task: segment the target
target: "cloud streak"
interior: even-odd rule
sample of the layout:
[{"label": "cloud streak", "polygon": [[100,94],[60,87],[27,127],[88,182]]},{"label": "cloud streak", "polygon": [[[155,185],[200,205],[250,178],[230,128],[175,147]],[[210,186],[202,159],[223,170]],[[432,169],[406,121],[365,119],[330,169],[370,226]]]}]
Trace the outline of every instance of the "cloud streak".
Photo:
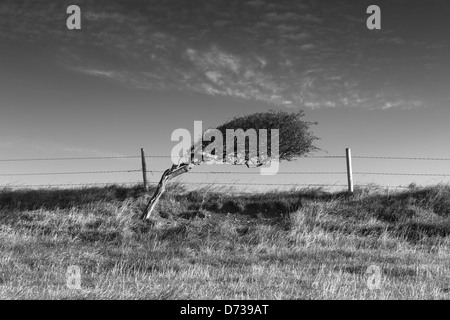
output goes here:
[{"label": "cloud streak", "polygon": [[[352,8],[343,0],[323,7],[318,1],[282,1],[276,2],[259,0],[239,1],[201,1],[197,3],[162,1],[135,1],[126,6],[120,1],[101,1],[81,3],[83,11],[83,31],[78,33],[69,32],[59,26],[65,18],[64,4],[46,2],[19,4],[15,1],[6,1],[0,5],[0,41],[18,41],[53,46],[57,61],[66,68],[92,76],[99,77],[147,90],[166,90],[189,91],[240,99],[252,100],[295,108],[415,109],[426,106],[426,100],[416,96],[413,88],[422,86],[420,79],[410,77],[411,73],[429,75],[444,63],[443,58],[438,52],[448,49],[448,41],[444,39],[411,38],[411,34],[405,34],[394,26],[388,31],[369,33],[365,27],[365,1]],[[420,45],[423,49],[413,53],[408,48]],[[401,2],[391,6],[401,7]],[[392,71],[392,66],[396,67],[397,73]]]}]

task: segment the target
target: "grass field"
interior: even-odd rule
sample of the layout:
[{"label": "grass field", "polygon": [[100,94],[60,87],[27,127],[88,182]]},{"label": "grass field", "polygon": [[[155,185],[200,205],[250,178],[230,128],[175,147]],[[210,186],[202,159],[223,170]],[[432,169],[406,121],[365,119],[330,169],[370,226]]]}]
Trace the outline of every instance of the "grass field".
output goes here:
[{"label": "grass field", "polygon": [[[163,197],[158,208],[159,216],[150,223],[140,222],[138,217],[147,199],[140,189],[115,186],[74,190],[14,190],[4,189],[0,191],[0,299],[450,299],[450,186],[442,185],[424,189],[413,187],[405,191],[393,193],[374,187],[356,190],[353,196],[316,190],[309,190],[249,195],[235,194],[230,190],[209,192],[205,190],[187,191],[175,184]],[[66,270],[71,265],[78,265],[82,271],[81,290],[66,287]],[[381,267],[381,283],[377,289],[367,285],[372,276],[365,272],[370,265]]]}]

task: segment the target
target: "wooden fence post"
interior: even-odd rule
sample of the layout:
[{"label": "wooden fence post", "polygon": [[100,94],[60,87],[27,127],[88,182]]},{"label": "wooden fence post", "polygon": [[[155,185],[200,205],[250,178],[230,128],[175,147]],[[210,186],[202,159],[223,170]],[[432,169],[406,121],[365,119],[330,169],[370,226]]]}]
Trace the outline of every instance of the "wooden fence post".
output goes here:
[{"label": "wooden fence post", "polygon": [[347,173],[348,183],[348,192],[352,194],[354,190],[353,181],[352,167],[351,150],[350,148],[347,148],[346,151]]},{"label": "wooden fence post", "polygon": [[141,148],[141,160],[142,164],[143,182],[143,186],[145,191],[148,191],[147,172],[147,168],[146,163],[145,152],[144,148]]}]

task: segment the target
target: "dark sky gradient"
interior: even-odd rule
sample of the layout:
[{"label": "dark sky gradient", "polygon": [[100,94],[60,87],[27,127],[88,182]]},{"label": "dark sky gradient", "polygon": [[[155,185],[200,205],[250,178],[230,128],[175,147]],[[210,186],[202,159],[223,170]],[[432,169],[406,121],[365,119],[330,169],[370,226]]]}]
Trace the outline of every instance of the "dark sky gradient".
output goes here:
[{"label": "dark sky gradient", "polygon": [[[170,141],[171,132],[179,127],[193,130],[193,120],[203,120],[205,128],[218,125],[231,117],[276,108],[290,110],[305,109],[307,120],[320,122],[313,130],[320,138],[319,147],[331,154],[343,154],[345,147],[352,147],[354,154],[379,156],[450,157],[448,142],[450,135],[450,37],[450,3],[438,0],[416,1],[387,0],[381,1],[268,1],[262,0],[208,1],[48,1],[2,0],[0,6],[0,158],[62,156],[110,156],[136,154],[142,146],[151,154],[169,154],[175,143]],[[137,160],[104,162],[43,163],[0,163],[0,173],[131,169],[140,168]],[[448,163],[355,160],[355,171],[387,172],[450,173]],[[139,179],[139,175],[111,175],[113,176],[0,177],[0,183],[47,183],[128,181]],[[343,161],[309,159],[287,164],[281,168],[286,171],[346,171]],[[376,182],[382,184],[434,183],[443,179],[407,177],[355,176],[356,182]],[[66,27],[66,7],[77,3],[82,9],[82,31],[69,31]],[[219,178],[228,181],[286,182],[287,177],[221,176],[195,176],[208,182]],[[382,12],[382,30],[369,31],[366,27],[366,8],[372,4],[380,5]],[[345,176],[295,176],[292,181],[310,183],[345,183]],[[158,160],[151,165],[154,170],[164,170],[168,161]]]}]

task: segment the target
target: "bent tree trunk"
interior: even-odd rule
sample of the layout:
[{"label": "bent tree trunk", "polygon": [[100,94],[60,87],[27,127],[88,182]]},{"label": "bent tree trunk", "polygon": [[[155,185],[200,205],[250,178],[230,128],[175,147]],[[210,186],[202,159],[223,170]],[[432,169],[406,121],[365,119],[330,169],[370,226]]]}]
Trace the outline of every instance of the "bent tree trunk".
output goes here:
[{"label": "bent tree trunk", "polygon": [[195,164],[189,163],[184,163],[177,165],[173,165],[171,169],[167,169],[163,174],[152,197],[150,199],[140,219],[149,220],[153,212],[160,198],[164,192],[166,188],[168,182],[172,179],[182,174],[187,172],[193,168]]},{"label": "bent tree trunk", "polygon": [[[171,169],[167,169],[163,174],[152,197],[151,197],[142,214],[140,219],[146,220],[150,220],[152,214],[156,207],[158,202],[165,191],[168,182],[172,179],[182,174],[190,171],[195,165],[192,161],[191,163],[182,163],[177,165],[173,165]],[[249,167],[248,160],[244,163]],[[262,163],[255,166],[258,167],[264,164]],[[202,162],[196,164],[200,165]]]},{"label": "bent tree trunk", "polygon": [[[152,197],[151,197],[142,214],[140,219],[146,220],[150,220],[153,213],[163,193],[165,192],[167,184],[170,180],[182,174],[190,171],[195,165],[199,165],[204,162],[204,158],[200,162],[194,163],[193,161],[189,163],[185,162],[177,165],[173,165],[171,169],[167,169],[163,174]],[[203,157],[216,160],[216,157],[209,154],[203,154]],[[257,163],[255,167],[264,166],[265,162],[261,163]],[[250,167],[248,160],[243,163],[249,167]],[[229,164],[226,161],[225,164]]]}]

